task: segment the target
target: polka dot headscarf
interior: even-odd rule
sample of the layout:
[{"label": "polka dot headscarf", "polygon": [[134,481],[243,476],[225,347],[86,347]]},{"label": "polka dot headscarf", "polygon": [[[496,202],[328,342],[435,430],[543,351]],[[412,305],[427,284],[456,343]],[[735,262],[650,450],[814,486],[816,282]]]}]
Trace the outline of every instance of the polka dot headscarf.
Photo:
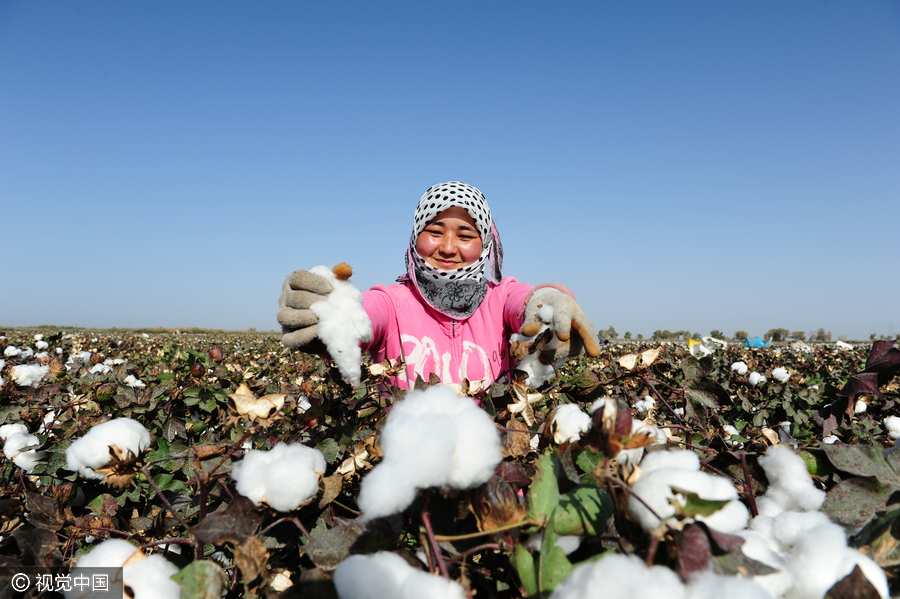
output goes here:
[{"label": "polka dot headscarf", "polygon": [[[499,282],[502,277],[502,246],[485,197],[477,188],[462,182],[445,182],[433,186],[424,193],[417,206],[414,217],[414,226],[407,253],[407,273],[424,299],[437,310],[452,317],[466,318],[474,312],[485,296],[487,285],[484,275],[484,267],[490,260],[490,276],[492,281]],[[437,215],[450,207],[462,207],[473,219],[482,239],[483,248],[479,259],[474,263],[461,269],[445,271],[433,268],[416,252],[415,243],[418,236]]]}]

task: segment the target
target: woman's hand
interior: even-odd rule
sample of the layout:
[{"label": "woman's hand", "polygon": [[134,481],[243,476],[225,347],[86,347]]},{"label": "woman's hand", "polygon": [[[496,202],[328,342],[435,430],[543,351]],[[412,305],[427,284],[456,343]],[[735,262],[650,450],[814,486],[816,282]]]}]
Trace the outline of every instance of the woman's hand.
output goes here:
[{"label": "woman's hand", "polygon": [[284,346],[292,349],[304,346],[316,339],[318,334],[318,317],[309,309],[314,303],[324,300],[326,295],[333,291],[331,284],[323,277],[304,270],[295,270],[285,279],[279,302],[280,309],[277,315],[277,320],[282,326],[282,342]]}]

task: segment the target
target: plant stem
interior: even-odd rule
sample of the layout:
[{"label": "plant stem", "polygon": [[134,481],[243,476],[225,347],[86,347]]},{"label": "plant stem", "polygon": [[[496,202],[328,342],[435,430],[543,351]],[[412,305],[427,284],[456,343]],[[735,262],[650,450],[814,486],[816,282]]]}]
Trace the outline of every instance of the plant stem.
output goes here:
[{"label": "plant stem", "polygon": [[435,535],[434,539],[439,542],[448,542],[478,538],[483,536],[487,536],[524,526],[534,525],[534,523],[528,520],[506,525],[493,529],[479,532],[453,536],[443,535]]},{"label": "plant stem", "polygon": [[748,465],[746,459],[746,452],[741,451],[740,456],[744,478],[744,488],[749,504],[752,517],[756,517],[759,515],[758,510],[750,481],[750,474]]},{"label": "plant stem", "polygon": [[148,482],[154,489],[161,500],[176,519],[178,519],[182,526],[189,528],[188,524],[186,522],[182,517],[174,508],[150,475],[147,469],[147,465],[141,468],[141,473],[144,475]]},{"label": "plant stem", "polygon": [[425,501],[425,505],[421,514],[421,518],[426,531],[427,538],[434,554],[435,559],[442,576],[450,580],[450,577],[446,565],[442,557],[439,545],[435,538],[429,515],[427,511],[430,498],[430,490]]},{"label": "plant stem", "polygon": [[644,373],[643,378],[644,381],[663,404],[667,408],[674,418],[676,418],[682,425],[686,425],[685,420],[678,414],[674,410],[662,394],[660,394],[653,384],[648,376]]}]

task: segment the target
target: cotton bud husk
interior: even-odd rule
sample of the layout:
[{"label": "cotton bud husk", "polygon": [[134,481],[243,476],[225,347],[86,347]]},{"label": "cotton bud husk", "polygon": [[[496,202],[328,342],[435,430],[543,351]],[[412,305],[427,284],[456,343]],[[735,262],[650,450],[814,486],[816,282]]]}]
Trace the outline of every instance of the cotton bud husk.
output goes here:
[{"label": "cotton bud husk", "polygon": [[103,356],[98,353],[95,352],[91,353],[90,358],[91,363],[95,365],[103,362],[104,360]]},{"label": "cotton bud husk", "polygon": [[525,521],[525,510],[516,493],[515,489],[507,482],[495,475],[476,492],[472,499],[472,510],[475,514],[478,522],[479,529],[483,531],[496,529],[510,524]]},{"label": "cotton bud husk", "polygon": [[192,377],[197,378],[201,377],[206,373],[206,369],[204,365],[200,362],[195,362],[192,366],[190,371]]},{"label": "cotton bud husk", "polygon": [[210,358],[216,362],[221,362],[224,357],[224,352],[222,346],[218,344],[216,344],[209,350],[208,354]]},{"label": "cotton bud husk", "polygon": [[266,428],[277,419],[281,417],[281,412],[286,396],[285,394],[271,394],[258,398],[253,393],[246,384],[242,383],[234,393],[228,395],[228,404],[233,413],[231,419],[236,420],[240,417],[246,418],[251,422],[257,422]]}]

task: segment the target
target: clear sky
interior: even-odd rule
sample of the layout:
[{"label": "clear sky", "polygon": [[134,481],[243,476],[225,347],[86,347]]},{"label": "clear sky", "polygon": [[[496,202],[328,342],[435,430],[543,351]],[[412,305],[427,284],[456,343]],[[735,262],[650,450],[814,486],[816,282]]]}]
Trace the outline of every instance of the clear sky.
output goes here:
[{"label": "clear sky", "polygon": [[0,4],[0,326],[274,328],[281,281],[291,270],[347,261],[360,288],[391,282],[400,274],[417,199],[433,183],[458,179],[479,187],[488,199],[505,247],[504,273],[530,283],[556,282],[570,286],[596,326],[649,335],[657,329],[762,333],[776,327],[807,331],[821,327],[852,339],[900,332],[900,281],[897,234],[900,217],[900,4],[896,0],[707,2],[512,2],[83,1],[3,0]]}]

